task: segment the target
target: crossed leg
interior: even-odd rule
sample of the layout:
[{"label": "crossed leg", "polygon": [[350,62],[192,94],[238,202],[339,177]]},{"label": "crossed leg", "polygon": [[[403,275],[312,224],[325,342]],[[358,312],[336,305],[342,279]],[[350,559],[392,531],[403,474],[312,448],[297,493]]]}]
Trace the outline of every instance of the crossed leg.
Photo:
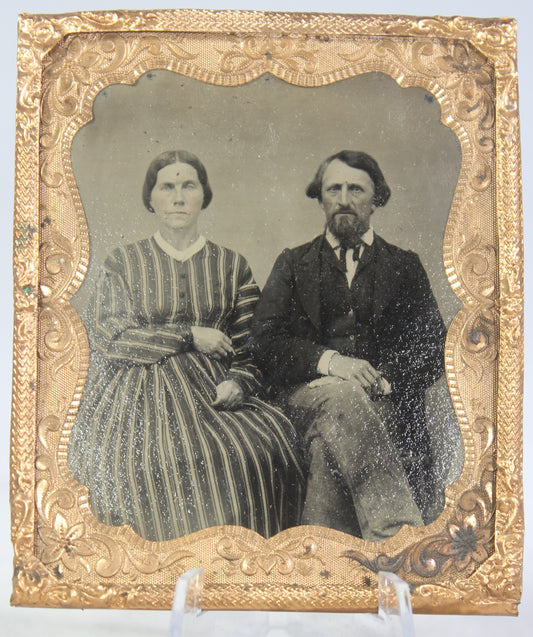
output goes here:
[{"label": "crossed leg", "polygon": [[367,541],[381,541],[396,534],[404,524],[416,526],[424,525],[421,514],[415,502],[397,449],[388,432],[393,426],[395,416],[394,407],[388,399],[372,400],[362,388],[352,382],[332,379],[331,382],[312,387],[301,385],[289,396],[288,406],[297,428],[303,431],[309,466],[309,475],[302,524],[313,524],[325,526],[361,536]]}]

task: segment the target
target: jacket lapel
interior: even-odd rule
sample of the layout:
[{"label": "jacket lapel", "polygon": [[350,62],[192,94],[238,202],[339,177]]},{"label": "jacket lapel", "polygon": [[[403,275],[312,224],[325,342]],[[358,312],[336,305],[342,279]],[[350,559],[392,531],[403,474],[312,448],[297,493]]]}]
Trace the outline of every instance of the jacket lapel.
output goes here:
[{"label": "jacket lapel", "polygon": [[296,293],[302,305],[304,311],[308,316],[311,322],[316,329],[320,332],[320,255],[324,237],[323,235],[318,237],[312,242],[308,251],[295,264],[295,277]]},{"label": "jacket lapel", "polygon": [[370,246],[364,245],[363,252],[358,262],[358,264],[354,279],[355,280],[360,273],[374,260],[375,250],[375,240]]},{"label": "jacket lapel", "polygon": [[[376,234],[374,244],[363,251],[356,275],[373,261],[375,262],[375,289],[373,309],[374,321],[377,321],[400,287],[402,279],[405,274],[401,269],[400,265],[387,248],[387,243]],[[312,242],[308,250],[295,264],[295,291],[304,311],[315,328],[320,332],[320,298],[321,254],[324,237],[322,234]]]},{"label": "jacket lapel", "polygon": [[385,309],[399,289],[401,285],[402,277],[406,275],[400,269],[400,265],[387,248],[386,243],[376,234],[374,244],[375,273],[374,316],[374,321],[377,322]]}]

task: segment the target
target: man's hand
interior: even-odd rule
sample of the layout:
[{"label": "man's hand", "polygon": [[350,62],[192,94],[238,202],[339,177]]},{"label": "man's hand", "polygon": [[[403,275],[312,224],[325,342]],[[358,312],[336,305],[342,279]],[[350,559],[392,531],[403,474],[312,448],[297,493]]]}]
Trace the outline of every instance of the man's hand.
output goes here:
[{"label": "man's hand", "polygon": [[193,342],[194,348],[200,352],[211,356],[219,360],[226,358],[230,354],[234,354],[231,339],[219,330],[212,328],[196,326],[192,326],[191,330],[193,337]]},{"label": "man's hand", "polygon": [[212,404],[212,406],[218,409],[236,409],[241,405],[244,399],[244,393],[238,382],[231,380],[227,380],[219,384],[216,388],[216,396],[215,400]]},{"label": "man's hand", "polygon": [[362,359],[356,359],[336,353],[332,357],[329,366],[329,375],[341,378],[342,379],[355,381],[373,396],[386,395],[391,392],[390,384],[383,377],[380,372],[373,367],[369,362]]}]

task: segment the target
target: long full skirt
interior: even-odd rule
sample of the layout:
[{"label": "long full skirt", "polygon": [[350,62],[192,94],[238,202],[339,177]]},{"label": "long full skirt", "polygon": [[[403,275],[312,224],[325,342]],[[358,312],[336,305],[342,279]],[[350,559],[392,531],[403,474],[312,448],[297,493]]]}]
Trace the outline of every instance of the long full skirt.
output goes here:
[{"label": "long full skirt", "polygon": [[89,489],[90,508],[97,519],[109,525],[129,524],[141,537],[156,541],[173,539],[211,526],[224,525],[240,525],[254,530],[267,537],[298,523],[302,505],[302,476],[298,456],[298,445],[293,428],[279,410],[255,397],[249,397],[237,411],[219,410],[212,407],[217,385],[226,377],[227,368],[221,363],[194,350],[169,357],[155,364],[122,366],[108,360],[92,360],[96,374],[90,374],[69,446],[69,466],[72,474]]}]

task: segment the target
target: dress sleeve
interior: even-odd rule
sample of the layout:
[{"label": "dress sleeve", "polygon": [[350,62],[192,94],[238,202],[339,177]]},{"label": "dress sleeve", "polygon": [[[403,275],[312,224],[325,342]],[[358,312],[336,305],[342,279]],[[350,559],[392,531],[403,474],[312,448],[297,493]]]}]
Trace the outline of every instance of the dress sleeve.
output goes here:
[{"label": "dress sleeve", "polygon": [[142,365],[156,363],[166,357],[191,349],[193,341],[189,324],[175,324],[152,326],[143,324],[133,305],[130,289],[119,260],[114,254],[106,260],[103,271],[98,281],[92,303],[89,333],[91,343],[98,353],[109,359],[124,361],[131,364]]},{"label": "dress sleeve", "polygon": [[235,353],[228,375],[229,379],[234,380],[249,394],[257,392],[261,386],[261,374],[252,359],[249,347],[249,338],[252,319],[259,296],[259,289],[254,279],[250,268],[247,262],[241,257],[238,270],[238,283],[236,299],[229,329],[230,335]]}]

